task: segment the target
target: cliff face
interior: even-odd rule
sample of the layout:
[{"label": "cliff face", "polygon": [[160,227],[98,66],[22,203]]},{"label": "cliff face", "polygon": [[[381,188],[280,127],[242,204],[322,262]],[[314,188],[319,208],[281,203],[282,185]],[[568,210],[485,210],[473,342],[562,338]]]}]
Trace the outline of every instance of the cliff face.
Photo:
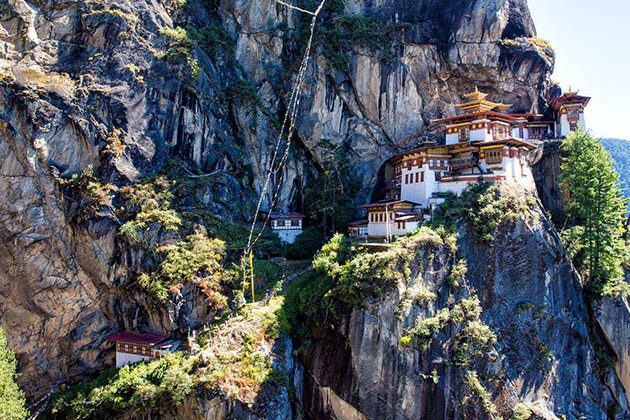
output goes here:
[{"label": "cliff face", "polygon": [[[73,381],[108,364],[105,336],[120,328],[184,329],[209,320],[198,290],[184,290],[184,300],[160,309],[150,305],[135,283],[136,273],[149,256],[117,238],[121,202],[114,193],[88,212],[80,199],[66,192],[59,181],[92,166],[99,181],[116,189],[157,173],[174,157],[205,173],[220,171],[210,184],[200,188],[191,200],[223,219],[247,222],[266,173],[291,77],[301,50],[300,30],[305,24],[300,16],[270,0],[202,2],[191,0],[182,8],[177,1],[79,1],[9,0],[3,4],[0,20],[0,250],[0,321],[19,357],[22,384],[31,395],[40,394],[57,381]],[[343,47],[346,65],[334,65],[321,42],[308,72],[293,151],[283,173],[279,207],[301,207],[302,191],[331,154],[342,153],[349,169],[343,176],[358,203],[368,198],[383,162],[395,151],[410,144],[409,136],[423,132],[430,119],[455,111],[449,106],[474,84],[524,111],[542,105],[541,95],[554,58],[524,41],[520,47],[503,45],[501,38],[531,37],[535,32],[524,1],[347,1],[345,13],[376,17],[376,30],[388,39],[387,45],[368,46],[362,41]],[[319,28],[333,30],[331,10]],[[173,27],[196,28],[201,34],[174,32]],[[158,244],[163,237],[156,233],[149,240]]]},{"label": "cliff face", "polygon": [[[305,357],[305,404],[315,418],[497,418],[509,418],[519,406],[542,418],[624,418],[628,410],[627,401],[619,378],[624,370],[626,354],[618,377],[610,367],[602,367],[601,360],[603,334],[589,332],[590,321],[581,285],[552,226],[541,209],[534,207],[512,222],[501,222],[491,242],[480,241],[466,217],[457,223],[459,257],[467,262],[468,272],[456,287],[452,283],[454,256],[447,248],[423,248],[416,256],[406,283],[388,291],[383,297],[356,308],[341,319],[320,330],[312,350]],[[496,342],[463,364],[460,352],[472,349],[484,330],[476,323],[475,333],[453,319],[467,298],[477,295],[480,302],[480,319],[496,337]],[[429,299],[414,299],[412,304],[405,304],[412,290],[430,291]],[[434,340],[427,346],[420,345],[418,339],[428,328]],[[415,330],[418,335],[411,345],[400,338]],[[612,342],[623,342],[621,325]],[[475,371],[481,387],[470,380],[470,371]],[[466,337],[463,351],[461,333]],[[436,330],[433,326],[439,321],[441,326]]]}]

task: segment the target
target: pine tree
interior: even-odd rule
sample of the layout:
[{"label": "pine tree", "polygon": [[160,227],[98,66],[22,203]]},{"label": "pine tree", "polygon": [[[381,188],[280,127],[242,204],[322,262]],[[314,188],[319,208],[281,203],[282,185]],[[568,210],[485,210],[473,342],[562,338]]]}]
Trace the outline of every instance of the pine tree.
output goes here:
[{"label": "pine tree", "polygon": [[587,132],[578,130],[567,139],[562,146],[566,156],[562,161],[562,186],[566,199],[566,210],[569,223],[574,227],[571,236],[574,241],[579,241],[579,245],[571,244],[574,249],[580,249],[574,261],[581,270],[589,286],[590,291],[598,295],[613,292],[620,283],[623,274],[621,266],[625,255],[625,245],[623,240],[625,215],[627,202],[624,198],[619,182],[619,174],[615,171],[611,157],[597,139]]},{"label": "pine tree", "polygon": [[27,411],[25,408],[25,399],[24,394],[19,388],[16,382],[16,372],[17,362],[14,354],[7,346],[7,339],[4,331],[0,329],[0,419],[15,420],[27,418]]}]

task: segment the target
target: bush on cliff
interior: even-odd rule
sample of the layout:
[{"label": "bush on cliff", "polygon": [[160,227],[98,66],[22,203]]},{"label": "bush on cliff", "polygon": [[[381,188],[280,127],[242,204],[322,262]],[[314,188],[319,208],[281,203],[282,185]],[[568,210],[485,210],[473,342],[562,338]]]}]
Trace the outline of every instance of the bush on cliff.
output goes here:
[{"label": "bush on cliff", "polygon": [[0,328],[0,418],[8,420],[19,420],[27,417],[28,412],[25,408],[25,399],[24,394],[17,385],[16,380],[17,361],[14,354],[7,346],[7,338],[3,330]]},{"label": "bush on cliff", "polygon": [[221,240],[208,238],[204,229],[200,227],[192,234],[187,236],[185,240],[158,248],[157,252],[162,256],[162,260],[151,274],[142,274],[139,280],[141,286],[155,299],[160,302],[166,301],[169,293],[177,293],[184,283],[194,283],[200,286],[207,299],[209,307],[213,310],[222,309],[227,303],[227,298],[222,292],[224,271],[221,264],[225,256],[225,243]]},{"label": "bush on cliff", "polygon": [[499,226],[505,222],[513,222],[520,217],[524,217],[535,204],[535,197],[531,194],[526,193],[514,186],[485,183],[476,183],[469,186],[460,196],[450,195],[446,200],[436,211],[433,224],[437,226],[443,225],[452,226],[460,219],[469,219],[473,229],[479,240],[491,243]]}]

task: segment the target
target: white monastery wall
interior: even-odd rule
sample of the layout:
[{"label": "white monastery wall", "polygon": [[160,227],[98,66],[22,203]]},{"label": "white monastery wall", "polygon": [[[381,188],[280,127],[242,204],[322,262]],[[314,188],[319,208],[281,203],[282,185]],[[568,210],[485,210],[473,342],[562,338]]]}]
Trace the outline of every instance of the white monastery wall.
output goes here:
[{"label": "white monastery wall", "polygon": [[126,365],[136,363],[142,361],[149,361],[151,357],[144,355],[133,354],[116,351],[116,368]]}]

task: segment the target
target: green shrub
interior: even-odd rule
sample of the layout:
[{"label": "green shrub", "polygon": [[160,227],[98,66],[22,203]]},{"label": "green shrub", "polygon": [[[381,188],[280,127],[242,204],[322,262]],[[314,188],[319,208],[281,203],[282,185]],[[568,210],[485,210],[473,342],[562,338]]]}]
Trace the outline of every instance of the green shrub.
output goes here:
[{"label": "green shrub", "polygon": [[532,411],[527,404],[523,403],[518,403],[513,409],[512,414],[510,418],[510,420],[528,420],[533,416],[533,412]]},{"label": "green shrub", "polygon": [[235,47],[235,42],[222,26],[220,22],[212,22],[203,28],[189,27],[187,31],[187,36],[205,51],[208,56],[214,59],[220,51],[231,52]]},{"label": "green shrub", "polygon": [[459,286],[464,279],[468,271],[466,260],[460,259],[457,263],[453,265],[447,283],[450,287],[454,288]]},{"label": "green shrub", "polygon": [[407,348],[411,347],[413,343],[413,336],[411,335],[405,335],[400,338],[399,342],[402,347]]},{"label": "green shrub", "polygon": [[79,173],[74,173],[70,179],[63,179],[59,181],[60,185],[66,188],[70,196],[79,202],[79,215],[85,218],[93,217],[95,212],[104,207],[112,206],[113,192],[118,190],[113,184],[103,184],[96,175],[93,168],[89,166]]},{"label": "green shrub", "polygon": [[222,309],[227,303],[227,299],[222,293],[222,289],[224,280],[222,262],[225,256],[225,243],[221,240],[208,238],[204,230],[200,228],[183,241],[158,248],[157,252],[163,256],[155,271],[149,275],[140,275],[139,283],[157,302],[164,302],[168,296],[167,291],[177,292],[184,283],[191,283],[198,284],[201,288],[211,309]]},{"label": "green shrub", "polygon": [[146,363],[141,363],[107,371],[94,380],[83,384],[73,386],[68,389],[57,392],[52,398],[50,411],[56,418],[105,418],[117,414],[123,414],[131,416],[140,416],[174,408],[183,402],[193,389],[193,380],[191,376],[191,366],[184,355],[177,353]]},{"label": "green shrub", "polygon": [[255,106],[260,106],[262,99],[258,94],[256,86],[251,82],[247,80],[241,79],[234,84],[230,89],[228,93],[228,96],[233,99],[236,103],[241,104],[249,104]]},{"label": "green shrub", "polygon": [[287,257],[293,259],[303,259],[312,258],[317,251],[324,245],[326,239],[322,230],[319,227],[311,226],[304,229],[302,233],[298,235],[294,243],[287,246]]},{"label": "green shrub", "polygon": [[328,310],[326,297],[328,293],[334,286],[334,280],[330,277],[314,271],[310,271],[298,279],[290,283],[285,292],[284,311],[294,336],[299,337],[302,342],[310,337],[310,331],[312,327],[316,327],[318,322],[325,317],[324,315]]},{"label": "green shrub", "polygon": [[418,319],[413,327],[408,333],[417,337],[421,348],[425,350],[429,348],[435,335],[450,324],[456,332],[453,338],[452,355],[452,362],[457,365],[465,366],[469,364],[473,359],[483,357],[483,352],[496,342],[496,336],[485,323],[481,321],[480,317],[482,310],[478,298],[474,296],[469,298],[462,299],[450,308],[444,308],[435,316],[425,319]]},{"label": "green shrub", "polygon": [[497,410],[491,399],[491,396],[478,378],[477,372],[473,371],[467,371],[464,377],[464,383],[468,389],[468,393],[464,399],[463,406],[472,403],[475,399],[480,402],[485,413],[491,418],[495,418],[497,415]]},{"label": "green shrub", "polygon": [[513,186],[485,183],[476,183],[469,186],[460,196],[450,195],[446,200],[436,211],[434,223],[448,226],[452,226],[460,219],[470,220],[474,231],[479,240],[491,243],[498,227],[503,223],[513,223],[519,218],[525,218],[536,203],[534,196]]},{"label": "green shrub", "polygon": [[139,245],[143,243],[144,235],[145,230],[154,224],[166,231],[178,232],[183,223],[179,213],[172,209],[173,196],[171,189],[173,186],[171,182],[163,178],[157,178],[157,179],[122,188],[121,191],[123,195],[127,200],[127,210],[131,213],[135,213],[135,218],[126,221],[121,227],[118,235],[134,244]]},{"label": "green shrub", "polygon": [[8,348],[6,335],[0,327],[0,418],[8,420],[18,420],[25,419],[29,414],[25,407],[25,397],[23,392],[19,387],[16,381],[17,377],[17,361],[14,353]]}]

